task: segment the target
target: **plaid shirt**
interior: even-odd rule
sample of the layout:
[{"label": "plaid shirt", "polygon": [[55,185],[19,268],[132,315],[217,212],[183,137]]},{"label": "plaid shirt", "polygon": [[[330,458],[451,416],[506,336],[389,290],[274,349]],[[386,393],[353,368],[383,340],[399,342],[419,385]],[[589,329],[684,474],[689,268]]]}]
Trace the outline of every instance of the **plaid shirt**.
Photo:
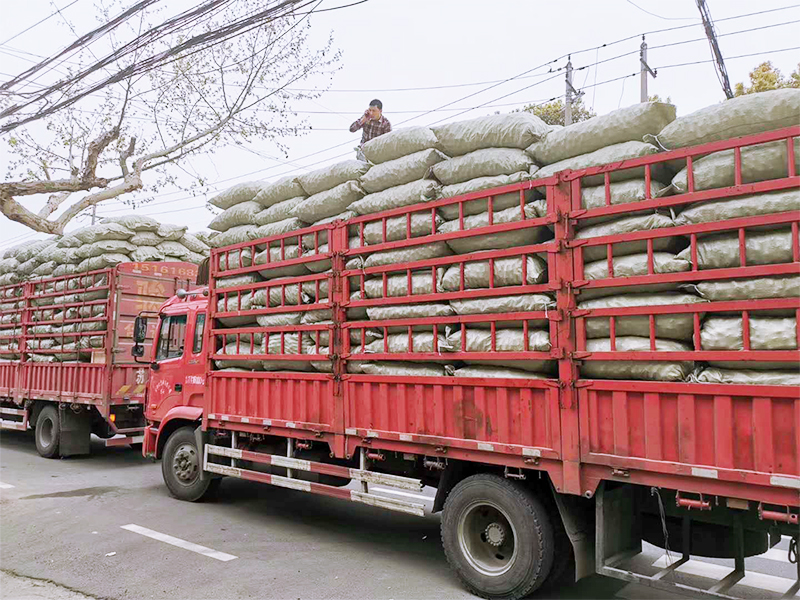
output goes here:
[{"label": "plaid shirt", "polygon": [[362,138],[361,145],[374,138],[389,132],[392,130],[390,121],[382,116],[378,121],[371,120],[362,125],[360,119],[354,122],[350,127],[350,132],[355,133],[358,129],[362,129]]}]

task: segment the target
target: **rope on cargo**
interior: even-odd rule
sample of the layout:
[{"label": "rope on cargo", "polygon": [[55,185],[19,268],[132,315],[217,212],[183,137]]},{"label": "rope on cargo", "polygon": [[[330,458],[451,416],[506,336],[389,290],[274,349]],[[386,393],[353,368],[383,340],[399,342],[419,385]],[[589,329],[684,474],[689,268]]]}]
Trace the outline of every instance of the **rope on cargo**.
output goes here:
[{"label": "rope on cargo", "polygon": [[798,536],[795,536],[790,539],[788,555],[789,562],[793,564],[797,564],[798,560]]}]

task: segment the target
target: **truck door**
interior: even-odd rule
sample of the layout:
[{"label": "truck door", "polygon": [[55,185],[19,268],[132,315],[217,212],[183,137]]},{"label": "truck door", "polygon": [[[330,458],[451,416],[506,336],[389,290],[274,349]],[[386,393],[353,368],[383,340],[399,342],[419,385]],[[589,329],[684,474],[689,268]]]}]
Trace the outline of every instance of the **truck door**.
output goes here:
[{"label": "truck door", "polygon": [[187,327],[188,313],[162,315],[154,355],[154,366],[151,372],[150,381],[149,397],[147,411],[149,418],[155,415],[164,415],[173,406],[181,404],[183,397],[184,373],[186,366],[184,358],[187,347],[192,343],[186,339],[189,332]]}]

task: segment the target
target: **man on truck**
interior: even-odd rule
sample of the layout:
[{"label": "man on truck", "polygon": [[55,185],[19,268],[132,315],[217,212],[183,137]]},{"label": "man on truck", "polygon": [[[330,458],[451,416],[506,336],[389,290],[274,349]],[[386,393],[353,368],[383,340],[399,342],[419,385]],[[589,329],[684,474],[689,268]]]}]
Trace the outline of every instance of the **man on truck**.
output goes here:
[{"label": "man on truck", "polygon": [[357,149],[357,159],[362,161],[366,160],[362,150],[363,145],[370,140],[391,131],[391,123],[382,114],[382,102],[378,99],[373,99],[370,103],[368,108],[360,119],[356,120],[350,127],[350,132],[354,133],[362,128],[362,139]]}]

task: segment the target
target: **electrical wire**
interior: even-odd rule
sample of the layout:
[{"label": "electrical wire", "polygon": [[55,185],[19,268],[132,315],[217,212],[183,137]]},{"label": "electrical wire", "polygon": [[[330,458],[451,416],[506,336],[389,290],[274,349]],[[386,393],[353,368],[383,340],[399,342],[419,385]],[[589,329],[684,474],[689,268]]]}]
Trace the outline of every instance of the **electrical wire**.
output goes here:
[{"label": "electrical wire", "polygon": [[73,0],[71,3],[59,10],[58,9],[53,13],[44,18],[25,29],[21,31],[4,41],[0,43],[0,46],[4,45],[20,36],[25,33],[33,29],[39,25],[45,22],[54,16],[58,15],[61,10],[65,10],[69,8],[81,0]]},{"label": "electrical wire", "polygon": [[627,3],[633,6],[639,10],[647,14],[658,18],[664,20],[668,20],[672,21],[677,20],[697,20],[697,18],[691,18],[669,17],[665,17],[654,13],[647,10],[636,4],[631,0],[626,0]]}]

